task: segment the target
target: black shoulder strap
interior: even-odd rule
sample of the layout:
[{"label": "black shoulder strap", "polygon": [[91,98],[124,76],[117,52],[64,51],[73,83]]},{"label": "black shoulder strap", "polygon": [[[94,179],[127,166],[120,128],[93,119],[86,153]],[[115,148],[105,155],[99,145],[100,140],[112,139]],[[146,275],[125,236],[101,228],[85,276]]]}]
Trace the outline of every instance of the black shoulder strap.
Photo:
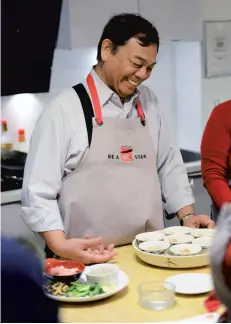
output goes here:
[{"label": "black shoulder strap", "polygon": [[87,130],[88,134],[88,138],[89,146],[90,148],[92,136],[92,127],[93,127],[92,123],[92,119],[94,116],[94,112],[90,98],[83,84],[81,83],[78,84],[74,86],[73,87],[73,88],[79,97],[82,107],[84,114]]}]

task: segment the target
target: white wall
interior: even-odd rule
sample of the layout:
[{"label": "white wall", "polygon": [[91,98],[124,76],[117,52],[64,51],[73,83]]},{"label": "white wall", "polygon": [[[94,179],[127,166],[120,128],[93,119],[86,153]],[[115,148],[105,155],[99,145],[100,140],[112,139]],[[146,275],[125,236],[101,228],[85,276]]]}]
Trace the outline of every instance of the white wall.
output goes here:
[{"label": "white wall", "polygon": [[[231,99],[231,76],[221,77],[207,78],[204,76],[202,80],[202,108],[203,106],[202,115],[202,127],[204,127],[211,112],[214,107],[217,103],[222,102],[226,100]],[[202,0],[203,19],[206,21],[229,20],[231,21],[231,0]]]},{"label": "white wall", "polygon": [[43,110],[57,93],[56,91],[51,93],[29,94],[28,93],[2,97],[1,100],[1,118],[7,120],[8,124],[8,128],[11,136],[12,141],[16,149],[17,137],[17,132],[19,128],[25,129],[26,137],[26,150],[29,146],[29,141],[35,125],[38,118]]},{"label": "white wall", "polygon": [[214,78],[208,79],[204,78],[202,81],[202,95],[203,93],[202,100],[203,109],[202,112],[202,125],[203,129],[213,108],[218,104],[224,101],[229,100],[231,99],[231,77],[216,77],[218,78]]},{"label": "white wall", "polygon": [[185,43],[177,42],[175,45],[175,89],[177,113],[177,125],[178,143],[181,148],[199,151],[202,129],[201,122],[202,100],[202,90],[201,85],[202,79],[201,56],[201,42],[193,42]]}]

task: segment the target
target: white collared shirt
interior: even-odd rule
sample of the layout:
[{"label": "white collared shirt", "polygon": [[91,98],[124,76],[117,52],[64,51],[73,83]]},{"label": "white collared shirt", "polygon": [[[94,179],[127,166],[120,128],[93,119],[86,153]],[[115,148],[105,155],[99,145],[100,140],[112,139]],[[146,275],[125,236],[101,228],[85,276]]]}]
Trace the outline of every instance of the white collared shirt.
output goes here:
[{"label": "white collared shirt", "polygon": [[[22,194],[22,217],[31,229],[36,232],[64,229],[56,198],[61,189],[63,176],[68,174],[78,167],[85,157],[88,151],[88,137],[84,115],[80,101],[75,91],[71,88],[54,99],[50,106],[46,108],[38,120],[31,138],[29,151],[25,167]],[[146,118],[148,127],[157,156],[156,166],[158,171],[166,211],[171,214],[186,206],[194,203],[193,195],[188,180],[187,174],[182,159],[179,148],[173,143],[165,121],[160,110],[156,97],[150,89],[142,85],[138,87],[137,91],[122,104],[118,95],[108,88],[92,69],[91,73],[97,89],[102,110],[102,117],[125,118],[132,118],[138,115],[134,104],[139,96]],[[89,92],[86,81],[82,82]]]}]

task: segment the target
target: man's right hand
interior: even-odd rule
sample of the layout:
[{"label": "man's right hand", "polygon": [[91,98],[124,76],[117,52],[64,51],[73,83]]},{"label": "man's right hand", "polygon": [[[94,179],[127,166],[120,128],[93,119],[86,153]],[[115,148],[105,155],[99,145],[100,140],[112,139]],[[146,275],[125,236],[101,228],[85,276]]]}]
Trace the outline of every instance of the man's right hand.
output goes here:
[{"label": "man's right hand", "polygon": [[53,231],[51,232],[46,232],[42,233],[42,237],[43,236],[49,248],[58,256],[62,258],[75,260],[83,264],[100,263],[106,262],[113,258],[116,254],[114,250],[114,245],[110,244],[106,250],[104,248],[104,243],[102,237],[94,238],[80,239],[76,238],[70,239],[66,239],[62,231]]}]

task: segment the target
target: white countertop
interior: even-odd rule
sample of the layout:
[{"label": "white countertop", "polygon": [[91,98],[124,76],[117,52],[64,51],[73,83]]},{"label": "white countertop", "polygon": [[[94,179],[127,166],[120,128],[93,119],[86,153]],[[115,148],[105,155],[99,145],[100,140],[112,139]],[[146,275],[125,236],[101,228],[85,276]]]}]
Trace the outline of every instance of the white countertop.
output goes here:
[{"label": "white countertop", "polygon": [[201,175],[201,161],[194,161],[196,162],[192,162],[184,163],[185,166],[188,174],[190,176],[196,176]]},{"label": "white countertop", "polygon": [[21,200],[21,189],[17,190],[13,190],[2,192],[1,193],[1,204],[5,204],[9,203],[20,202]]}]

